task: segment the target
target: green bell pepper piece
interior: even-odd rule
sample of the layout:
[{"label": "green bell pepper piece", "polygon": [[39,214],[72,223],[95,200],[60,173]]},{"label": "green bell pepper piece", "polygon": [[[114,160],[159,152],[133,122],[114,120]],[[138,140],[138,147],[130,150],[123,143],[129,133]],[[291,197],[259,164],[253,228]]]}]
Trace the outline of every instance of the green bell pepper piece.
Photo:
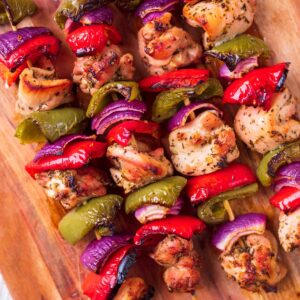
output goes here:
[{"label": "green bell pepper piece", "polygon": [[252,56],[267,58],[271,56],[271,52],[270,50],[264,41],[254,36],[247,34],[243,34],[231,40],[213,48],[205,52],[205,55],[208,55],[224,61],[231,71],[233,70],[240,60],[248,58]]},{"label": "green bell pepper piece", "polygon": [[107,104],[111,101],[109,95],[110,94],[115,92],[121,94],[125,100],[131,101],[136,100],[141,100],[141,98],[138,84],[133,81],[120,81],[116,82],[112,82],[108,83],[100,88],[99,90],[94,93],[90,102],[86,113],[87,117],[92,118],[104,109]]},{"label": "green bell pepper piece", "polygon": [[63,29],[68,18],[70,18],[74,21],[79,21],[82,16],[87,12],[96,8],[109,4],[110,0],[63,0],[57,10],[54,19],[61,29]]},{"label": "green bell pepper piece", "polygon": [[3,25],[9,23],[9,20],[6,11],[6,6],[12,17],[13,25],[17,24],[23,19],[27,16],[31,16],[32,15],[36,12],[37,8],[36,4],[31,0],[8,0],[4,1],[0,1],[0,25]]},{"label": "green bell pepper piece", "polygon": [[206,202],[198,207],[197,212],[199,218],[206,223],[211,224],[218,224],[223,222],[227,220],[227,215],[226,211],[224,207],[224,201],[228,200],[229,201],[235,199],[241,199],[249,196],[254,193],[258,192],[258,184],[254,183],[243,187],[222,193],[210,199]]},{"label": "green bell pepper piece", "polygon": [[262,160],[261,160],[256,173],[259,180],[263,186],[267,187],[271,185],[273,177],[276,175],[276,171],[282,166],[289,163],[293,162],[295,160],[300,158],[300,140],[281,146],[278,148],[269,152],[263,156]]},{"label": "green bell pepper piece", "polygon": [[56,140],[60,137],[68,134],[81,132],[84,127],[85,112],[78,108],[61,108],[48,111],[34,112],[18,125],[15,135],[20,141],[21,144],[44,142],[48,140],[48,141],[52,142]]},{"label": "green bell pepper piece", "polygon": [[96,198],[90,200],[85,204],[79,207],[74,209],[64,216],[60,222],[58,227],[59,231],[63,238],[71,244],[75,244],[91,231],[95,226],[107,227],[111,226],[115,218],[117,212],[121,207],[123,200],[122,196],[110,194],[102,197]]},{"label": "green bell pepper piece", "polygon": [[125,207],[125,212],[128,214],[134,211],[143,206],[152,204],[165,206],[168,207],[172,207],[175,202],[188,181],[185,178],[180,176],[172,176],[174,177],[169,177],[141,188],[136,191],[132,193],[126,198]]},{"label": "green bell pepper piece", "polygon": [[194,88],[180,88],[162,92],[158,94],[153,104],[152,109],[152,120],[160,123],[172,117],[182,107],[184,102],[187,97],[192,101],[195,100],[206,100],[213,97],[222,96],[223,94],[223,88],[221,84],[216,78],[211,78],[206,81],[198,85]]}]

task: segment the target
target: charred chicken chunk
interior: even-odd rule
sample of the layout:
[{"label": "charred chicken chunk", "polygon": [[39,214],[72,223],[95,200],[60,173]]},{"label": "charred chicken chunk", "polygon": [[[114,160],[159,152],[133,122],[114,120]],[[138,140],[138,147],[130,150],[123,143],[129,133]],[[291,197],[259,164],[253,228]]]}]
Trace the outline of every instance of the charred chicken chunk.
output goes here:
[{"label": "charred chicken chunk", "polygon": [[132,277],[134,278],[129,278],[125,280],[119,289],[117,295],[112,299],[117,300],[149,300],[153,297],[154,291],[153,287],[147,285],[143,279],[138,277]]},{"label": "charred chicken chunk", "polygon": [[173,174],[173,169],[171,164],[165,157],[163,148],[158,148],[153,151],[142,151],[130,145],[125,147],[120,146],[120,145],[116,143],[107,148],[107,158],[109,159],[113,166],[110,170],[113,179],[118,186],[123,187],[126,194],[137,188],[171,175]]},{"label": "charred chicken chunk", "polygon": [[191,240],[187,240],[182,238],[175,235],[169,235],[159,243],[154,250],[154,251],[150,256],[160,265],[167,267],[171,266],[177,263],[178,259],[183,256],[187,255],[191,252],[193,248],[193,244]]},{"label": "charred chicken chunk", "polygon": [[161,265],[167,267],[163,275],[163,278],[170,292],[193,292],[200,282],[200,274],[199,270],[200,260],[198,255],[193,248],[193,242],[190,240],[186,240],[175,235],[169,235],[157,244],[153,253],[149,256]]},{"label": "charred chicken chunk", "polygon": [[239,151],[236,145],[236,140],[234,132],[232,128],[224,124],[224,123],[213,111],[206,111],[197,116],[194,120],[188,123],[184,126],[174,130],[170,133],[169,138],[170,150],[172,154],[172,161],[177,171],[185,175],[194,176],[211,173],[223,167],[228,163],[239,157]]},{"label": "charred chicken chunk", "polygon": [[35,111],[44,111],[53,109],[63,104],[73,101],[72,91],[72,81],[65,79],[55,79],[55,69],[50,70],[33,67],[24,69],[20,76],[20,79],[18,91],[18,99],[16,103],[16,111],[23,115],[27,115]]},{"label": "charred chicken chunk", "polygon": [[183,14],[189,24],[194,27],[201,27],[205,31],[203,39],[203,44],[206,49],[212,46],[218,45],[233,38],[239,34],[244,32],[252,25],[256,8],[256,0],[218,0],[198,1],[196,0],[186,4],[183,9]]},{"label": "charred chicken chunk", "polygon": [[92,94],[96,91],[102,86],[106,83],[112,80],[130,80],[133,78],[135,69],[133,65],[133,57],[130,53],[123,54],[119,46],[115,45],[110,45],[105,48],[101,53],[94,56],[90,56],[80,57],[75,61],[75,65],[73,71],[73,79],[75,83],[79,84],[80,88],[84,93],[88,93]]},{"label": "charred chicken chunk", "polygon": [[264,235],[253,234],[242,237],[235,243],[229,251],[223,252],[220,256],[221,265],[229,277],[230,277],[237,281],[241,287],[251,291],[258,292],[261,288],[267,291],[276,291],[276,285],[286,274],[286,268],[279,262],[277,254],[277,243],[273,235],[269,232],[265,232]]},{"label": "charred chicken chunk", "polygon": [[80,204],[89,198],[101,196],[106,194],[106,189],[105,185],[109,183],[106,175],[102,172],[93,167],[85,167],[77,170],[57,170],[40,173],[35,175],[35,178],[41,186],[43,186],[48,197],[56,201],[60,201],[61,205],[66,209],[70,209]]},{"label": "charred chicken chunk", "polygon": [[148,23],[141,28],[138,34],[139,51],[142,58],[143,59],[148,71],[152,75],[159,75],[169,71],[175,70],[178,68],[197,62],[201,56],[202,52],[201,46],[194,42],[189,33],[180,28],[171,25],[171,21],[172,15],[169,13],[165,13],[164,15]]},{"label": "charred chicken chunk", "polygon": [[260,107],[242,106],[239,110],[235,118],[235,131],[242,141],[251,149],[263,154],[276,148],[284,143],[294,141],[300,137],[300,112],[297,106],[297,100],[286,87],[283,92],[278,93],[273,96],[271,108],[267,111]]},{"label": "charred chicken chunk", "polygon": [[289,252],[300,246],[300,208],[298,208],[298,209],[290,213],[285,214],[284,212],[281,212],[279,219],[279,232],[278,230],[279,238],[280,242],[283,248],[286,252]]},{"label": "charred chicken chunk", "polygon": [[184,256],[180,257],[177,263],[170,267],[166,269],[163,275],[163,278],[167,286],[169,291],[174,292],[193,292],[200,282],[201,276],[200,278],[200,273],[198,269],[199,265],[199,260],[198,256],[195,252],[191,252],[188,256]]}]

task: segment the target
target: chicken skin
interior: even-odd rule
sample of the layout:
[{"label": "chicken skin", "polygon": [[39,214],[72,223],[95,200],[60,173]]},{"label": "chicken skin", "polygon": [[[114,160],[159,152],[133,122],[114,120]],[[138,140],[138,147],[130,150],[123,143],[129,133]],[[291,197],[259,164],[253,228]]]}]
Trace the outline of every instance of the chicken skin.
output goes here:
[{"label": "chicken skin", "polygon": [[35,178],[40,185],[43,186],[48,197],[56,201],[60,201],[61,205],[66,209],[71,209],[90,198],[101,196],[106,194],[106,185],[109,183],[108,178],[104,173],[92,167],[85,167],[77,170],[59,170],[44,172],[35,175]]},{"label": "chicken skin", "polygon": [[171,21],[172,15],[169,13],[165,13],[164,15],[148,23],[141,28],[138,34],[139,51],[148,71],[152,75],[160,75],[169,71],[172,71],[196,62],[198,61],[202,54],[201,46],[194,42],[191,36],[187,32],[180,28],[171,25]]},{"label": "chicken skin", "polygon": [[131,145],[124,147],[116,143],[108,147],[107,152],[107,158],[109,159],[113,166],[110,170],[112,178],[118,186],[123,187],[126,194],[137,188],[171,175],[173,174],[173,168],[170,162],[165,157],[163,148],[158,148],[153,151],[142,151]]},{"label": "chicken skin", "polygon": [[297,108],[297,100],[290,92],[286,87],[281,93],[278,93],[273,96],[271,109],[267,111],[259,107],[243,106],[241,107],[235,117],[235,130],[240,139],[251,149],[263,154],[270,151],[287,142],[292,142],[300,137],[300,112]]},{"label": "chicken skin", "polygon": [[112,299],[115,300],[150,300],[152,297],[154,293],[154,288],[150,286],[148,286],[142,278],[137,277],[133,277],[133,278],[126,279],[122,284],[118,291],[117,295]]},{"label": "chicken skin", "polygon": [[94,56],[79,57],[75,62],[75,65],[73,71],[73,79],[75,83],[79,84],[80,88],[82,92],[92,94],[98,90],[102,86],[106,83],[112,80],[130,80],[133,78],[135,69],[133,65],[133,56],[128,53],[123,55],[121,49],[116,45],[110,45],[105,48],[101,53]]},{"label": "chicken skin", "polygon": [[279,219],[279,231],[278,229],[279,239],[281,244],[283,248],[286,252],[290,252],[299,247],[300,245],[300,208],[298,208],[298,209],[290,213],[285,214],[284,212],[281,212]]},{"label": "chicken skin", "polygon": [[33,67],[24,69],[20,76],[20,81],[18,91],[18,99],[16,103],[16,111],[21,114],[26,116],[35,111],[46,111],[51,110],[63,104],[73,101],[72,88],[72,81],[67,79],[59,79],[55,78],[55,69],[45,69]]},{"label": "chicken skin", "polygon": [[285,277],[287,271],[283,265],[278,261],[277,252],[277,243],[274,237],[270,232],[267,232],[263,235],[253,234],[242,237],[235,243],[229,251],[223,252],[220,256],[221,265],[222,267],[229,277],[237,281],[241,287],[251,291],[258,292],[261,288],[267,291],[276,291],[276,284]]},{"label": "chicken skin", "polygon": [[158,243],[150,257],[156,261],[160,265],[166,267],[166,270],[164,271],[163,278],[170,292],[193,292],[200,282],[200,274],[199,270],[200,260],[198,255],[193,248],[193,242],[174,235],[169,235]]},{"label": "chicken skin", "polygon": [[221,44],[226,41],[233,39],[236,36],[244,32],[252,25],[256,8],[256,0],[210,0],[208,1],[191,1],[184,6],[183,10],[183,14],[189,24],[194,27],[200,27],[204,29],[203,45],[206,49]]},{"label": "chicken skin", "polygon": [[198,115],[195,119],[184,126],[174,130],[170,133],[169,138],[170,150],[172,154],[172,161],[177,171],[185,175],[194,176],[211,173],[224,167],[228,163],[239,157],[239,151],[236,145],[236,139],[233,129],[225,124],[215,112],[211,111],[206,111]]}]

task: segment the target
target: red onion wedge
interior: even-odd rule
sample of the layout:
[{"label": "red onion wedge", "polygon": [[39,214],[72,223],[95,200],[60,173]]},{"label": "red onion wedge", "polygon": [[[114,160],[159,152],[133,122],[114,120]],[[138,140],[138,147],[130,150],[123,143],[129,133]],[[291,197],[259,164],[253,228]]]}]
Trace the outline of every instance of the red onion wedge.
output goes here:
[{"label": "red onion wedge", "polygon": [[15,31],[9,31],[0,35],[0,60],[5,61],[6,61],[12,52],[13,52],[22,45],[26,42],[36,37],[43,35],[50,35],[52,34],[50,30],[48,28],[44,27],[25,27],[19,29]]},{"label": "red onion wedge", "polygon": [[138,7],[136,11],[136,15],[142,19],[144,24],[162,15],[162,13],[169,12],[175,9],[176,5],[181,1],[178,0],[144,0]]},{"label": "red onion wedge", "polygon": [[129,102],[125,100],[118,100],[105,107],[105,109],[94,118],[92,122],[92,129],[97,131],[97,134],[104,134],[107,129],[112,125],[125,120],[140,120],[145,112],[147,108],[145,103],[140,101],[136,100]]},{"label": "red onion wedge", "polygon": [[220,69],[219,73],[219,77],[227,79],[233,79],[242,78],[243,76],[244,75],[252,70],[256,67],[258,66],[258,59],[255,55],[254,57],[250,57],[239,62],[233,71],[230,71],[226,64],[224,63]]},{"label": "red onion wedge", "polygon": [[208,110],[216,112],[221,118],[223,114],[216,106],[212,105],[214,104],[206,103],[195,102],[180,109],[172,118],[169,122],[167,127],[169,132],[170,132],[176,129],[185,125],[190,114],[195,111],[199,110],[200,113]]},{"label": "red onion wedge", "polygon": [[252,213],[240,215],[233,221],[226,223],[220,227],[214,235],[212,239],[212,244],[217,248],[222,251],[229,251],[234,244],[240,237],[251,234],[263,234],[266,229],[266,217],[264,214]]},{"label": "red onion wedge", "polygon": [[85,25],[98,24],[103,24],[112,25],[113,21],[113,13],[111,9],[107,7],[100,7],[88,12],[81,17],[80,22]]},{"label": "red onion wedge", "polygon": [[73,31],[77,29],[83,25],[79,22],[76,22],[69,18],[68,18],[65,24],[64,32],[66,36],[69,34]]},{"label": "red onion wedge", "polygon": [[140,208],[135,211],[135,216],[138,221],[142,224],[144,224],[150,221],[161,219],[165,218],[168,215],[178,215],[183,205],[183,199],[179,197],[171,208],[166,207],[161,205],[147,205]]},{"label": "red onion wedge", "polygon": [[102,266],[111,254],[115,252],[119,249],[127,245],[129,245],[132,238],[132,236],[125,234],[118,234],[116,235],[107,237],[103,237],[99,240],[94,240],[90,242],[83,252],[80,257],[81,262],[83,266],[92,271],[95,272]]},{"label": "red onion wedge", "polygon": [[298,162],[294,162],[280,168],[278,172],[277,171],[276,176],[273,182],[274,186],[274,191],[277,192],[283,188],[284,187],[294,187],[300,189],[300,161]]},{"label": "red onion wedge", "polygon": [[42,149],[38,151],[34,158],[34,161],[36,161],[42,158],[42,157],[51,156],[58,156],[63,154],[65,147],[69,144],[74,141],[83,140],[95,140],[97,136],[89,136],[78,134],[72,134],[63,137],[57,140],[53,143],[47,143]]}]

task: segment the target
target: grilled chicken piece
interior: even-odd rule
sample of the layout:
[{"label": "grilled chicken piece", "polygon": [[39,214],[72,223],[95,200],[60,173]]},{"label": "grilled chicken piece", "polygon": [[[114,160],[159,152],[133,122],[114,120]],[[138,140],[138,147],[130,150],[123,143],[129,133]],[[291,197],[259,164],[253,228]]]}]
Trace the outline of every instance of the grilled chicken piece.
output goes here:
[{"label": "grilled chicken piece", "polygon": [[16,111],[23,115],[27,115],[35,111],[44,111],[53,109],[65,103],[73,102],[72,89],[72,81],[65,79],[55,79],[55,70],[53,69],[48,70],[34,67],[24,69],[20,76],[20,79],[18,93],[18,99],[16,103]]},{"label": "grilled chicken piece", "polygon": [[113,179],[118,186],[123,187],[126,194],[137,188],[171,175],[173,174],[173,169],[171,164],[165,157],[163,148],[157,148],[156,150],[147,152],[141,151],[130,145],[125,147],[120,146],[120,145],[116,143],[108,147],[107,152],[107,157],[114,166],[110,170]]},{"label": "grilled chicken piece", "polygon": [[169,71],[172,71],[196,62],[200,59],[202,52],[201,46],[194,42],[189,33],[180,28],[171,25],[171,21],[172,15],[169,13],[165,13],[164,15],[148,23],[141,28],[138,34],[139,51],[142,58],[143,59],[148,71],[152,75],[159,75]]},{"label": "grilled chicken piece", "polygon": [[105,48],[101,53],[94,56],[79,57],[75,62],[75,65],[73,71],[73,78],[74,82],[80,85],[80,89],[85,93],[89,93],[92,94],[98,90],[102,86],[106,83],[112,80],[130,80],[133,78],[135,69],[133,63],[133,56],[128,53],[123,55],[121,50],[119,46],[115,45],[110,45]]},{"label": "grilled chicken piece", "polygon": [[166,269],[163,275],[163,278],[170,292],[192,292],[196,289],[199,284],[201,279],[199,269],[199,258],[197,253],[194,251],[187,256],[180,257],[177,263],[170,267]]},{"label": "grilled chicken piece", "polygon": [[293,251],[296,248],[300,247],[300,208],[298,208],[298,209],[290,213],[286,214],[282,211],[279,218],[279,232],[278,230],[279,238],[280,242],[284,250],[287,252]]},{"label": "grilled chicken piece", "polygon": [[191,252],[193,248],[193,244],[191,240],[187,240],[182,238],[175,235],[169,235],[161,241],[155,248],[152,254],[150,255],[152,259],[153,259],[160,265],[167,267],[171,266],[177,263],[178,259],[183,256],[187,255]]},{"label": "grilled chicken piece", "polygon": [[272,106],[270,110],[266,111],[261,107],[242,106],[239,110],[235,118],[235,131],[242,141],[251,149],[263,154],[272,150],[284,143],[294,141],[300,137],[300,110],[297,109],[297,100],[290,92],[287,88],[280,93],[275,94],[272,100]]},{"label": "grilled chicken piece", "polygon": [[206,111],[198,115],[195,119],[184,126],[174,130],[169,134],[169,145],[172,155],[172,159],[175,169],[180,173],[191,176],[196,176],[211,173],[222,168],[228,163],[239,157],[239,151],[236,145],[236,139],[233,129],[225,124],[213,111]]},{"label": "grilled chicken piece", "polygon": [[163,278],[170,292],[193,292],[200,282],[200,275],[199,268],[200,260],[198,254],[193,249],[193,244],[192,240],[187,240],[175,235],[169,235],[158,243],[150,257],[156,261],[160,265],[167,267],[163,275]]},{"label": "grilled chicken piece", "polygon": [[252,234],[245,237],[241,237],[232,247],[228,252],[223,252],[220,256],[221,265],[229,277],[237,281],[241,287],[251,291],[257,292],[262,288],[267,291],[276,291],[276,284],[285,277],[287,271],[285,267],[279,262],[277,254],[277,243],[273,235],[269,232],[265,232],[265,235]]},{"label": "grilled chicken piece", "polygon": [[150,286],[148,286],[142,278],[137,277],[133,277],[133,278],[126,279],[122,284],[118,291],[117,295],[112,299],[117,300],[149,300],[153,297],[154,293],[154,288]]},{"label": "grilled chicken piece", "polygon": [[200,27],[204,29],[203,43],[206,50],[212,46],[215,46],[232,39],[239,34],[244,32],[252,25],[256,8],[256,0],[210,0],[206,1],[193,1],[185,5],[183,9],[183,14],[189,24],[194,27]]},{"label": "grilled chicken piece", "polygon": [[108,177],[104,173],[93,167],[86,167],[76,170],[57,170],[40,173],[35,175],[35,178],[41,186],[43,186],[48,197],[56,201],[60,201],[61,205],[66,209],[71,209],[90,198],[101,196],[106,194],[106,189],[105,185],[109,184]]}]

